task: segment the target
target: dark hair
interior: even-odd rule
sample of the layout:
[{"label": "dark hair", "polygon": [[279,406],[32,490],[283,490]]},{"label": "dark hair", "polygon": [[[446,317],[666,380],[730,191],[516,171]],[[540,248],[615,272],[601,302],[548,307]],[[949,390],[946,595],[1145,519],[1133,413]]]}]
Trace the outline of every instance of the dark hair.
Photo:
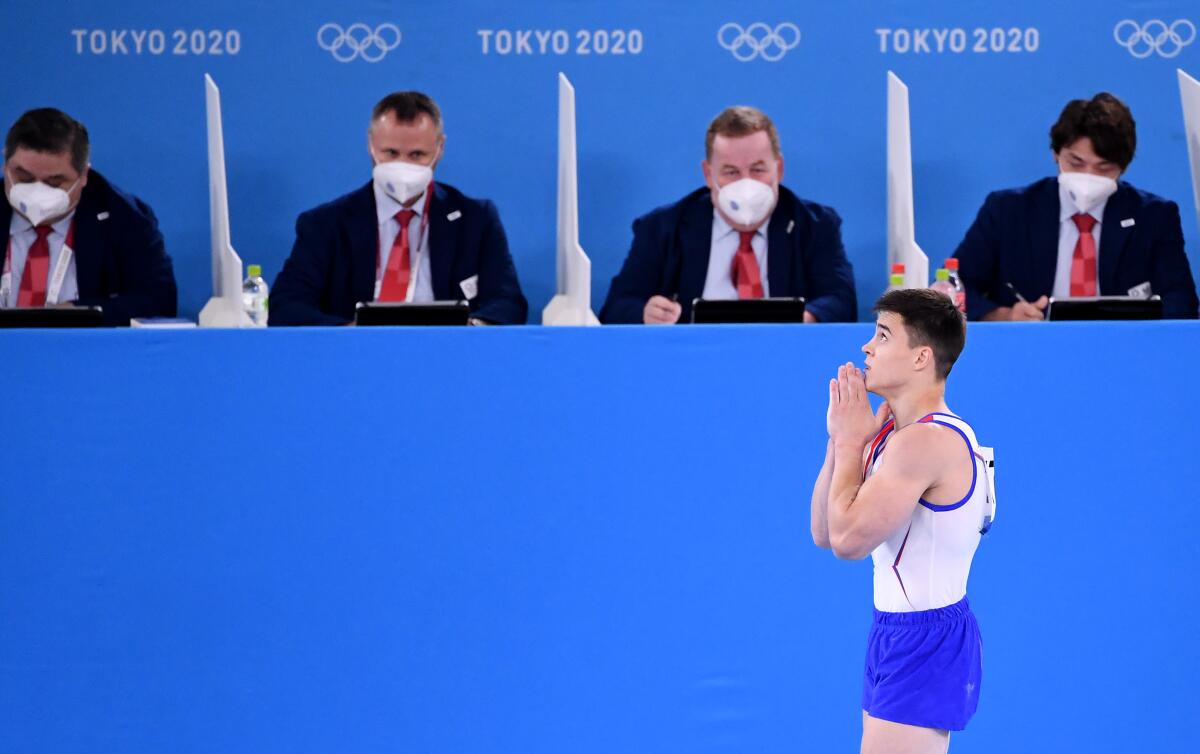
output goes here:
[{"label": "dark hair", "polygon": [[1118,98],[1108,92],[1101,92],[1090,100],[1078,99],[1068,103],[1050,130],[1051,149],[1056,153],[1083,137],[1089,138],[1096,154],[1106,160],[1116,164],[1124,171],[1133,160],[1136,147],[1136,124],[1129,108]]},{"label": "dark hair", "polygon": [[781,153],[778,132],[772,120],[762,111],[750,106],[733,106],[726,109],[716,116],[706,131],[705,148],[706,160],[711,160],[713,144],[716,135],[731,137],[747,136],[764,130],[769,138],[774,155],[778,158]]},{"label": "dark hair", "polygon": [[40,108],[27,111],[12,125],[7,134],[4,155],[6,161],[11,159],[17,149],[23,148],[42,153],[57,154],[70,151],[72,165],[77,172],[82,173],[89,163],[90,149],[87,129],[80,123],[56,108]]},{"label": "dark hair", "polygon": [[440,111],[436,103],[428,96],[422,93],[414,91],[402,91],[387,95],[376,104],[372,112],[372,122],[388,112],[392,113],[398,122],[410,123],[418,119],[421,114],[427,114],[431,119],[436,129],[440,133],[443,127]]},{"label": "dark hair", "polygon": [[966,336],[965,318],[948,296],[930,289],[902,289],[889,292],[880,297],[873,307],[876,313],[889,312],[899,315],[903,321],[910,345],[914,347],[930,346],[933,351],[938,377],[944,381],[964,348]]}]

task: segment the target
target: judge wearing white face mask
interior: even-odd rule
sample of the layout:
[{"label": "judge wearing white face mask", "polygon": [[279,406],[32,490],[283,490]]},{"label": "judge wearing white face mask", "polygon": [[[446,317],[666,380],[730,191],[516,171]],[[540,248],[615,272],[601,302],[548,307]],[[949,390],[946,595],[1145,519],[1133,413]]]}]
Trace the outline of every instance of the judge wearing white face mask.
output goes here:
[{"label": "judge wearing white face mask", "polygon": [[1043,320],[1050,299],[1104,295],[1162,296],[1165,318],[1197,318],[1198,304],[1195,285],[1185,251],[1178,207],[1175,203],[1135,188],[1121,179],[1133,159],[1136,146],[1136,126],[1130,110],[1114,95],[1102,92],[1089,100],[1074,100],[1067,105],[1050,131],[1051,150],[1057,174],[1022,188],[991,193],[955,253],[966,292],[969,319],[1032,321]]},{"label": "judge wearing white face mask", "polygon": [[689,321],[693,300],[777,297],[805,297],[805,322],[853,321],[857,313],[852,267],[846,258],[840,235],[840,219],[834,209],[799,198],[781,184],[785,165],[776,128],[767,115],[752,107],[739,106],[726,109],[713,120],[706,135],[706,156],[701,166],[706,185],[675,203],[653,211],[633,222],[633,244],[620,272],[614,278],[599,319],[606,323],[672,324]]},{"label": "judge wearing white face mask", "polygon": [[100,305],[107,325],[127,325],[132,317],[168,317],[176,314],[176,290],[172,266],[153,212],[146,204],[116,188],[89,165],[90,147],[86,128],[66,114],[50,107],[27,111],[11,126],[5,141],[4,187],[7,200],[0,208],[0,224],[9,229],[0,282],[0,308]]},{"label": "judge wearing white face mask", "polygon": [[434,173],[444,153],[446,141],[440,111],[431,98],[418,92],[399,92],[387,96],[374,107],[367,135],[367,150],[372,162],[372,181],[354,191],[300,215],[296,223],[296,241],[272,289],[270,325],[338,325],[352,323],[358,302],[375,301],[416,303],[467,300],[474,324],[524,324],[528,312],[497,211],[491,201],[469,198],[451,186],[434,180]]}]

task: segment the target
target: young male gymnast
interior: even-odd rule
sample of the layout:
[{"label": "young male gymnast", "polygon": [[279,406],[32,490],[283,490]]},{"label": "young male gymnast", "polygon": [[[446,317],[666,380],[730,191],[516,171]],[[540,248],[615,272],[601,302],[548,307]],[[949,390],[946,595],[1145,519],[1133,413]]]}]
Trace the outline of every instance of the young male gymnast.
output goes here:
[{"label": "young male gymnast", "polygon": [[[929,754],[948,751],[950,730],[963,730],[978,706],[983,649],[978,626],[965,594],[972,557],[994,514],[989,448],[980,447],[971,425],[949,411],[945,401],[946,380],[965,343],[965,320],[947,296],[925,288],[888,292],[876,303],[877,321],[874,335],[864,347],[865,370],[846,363],[829,383],[827,455],[811,495],[811,526],[814,543],[845,559],[861,559],[870,554],[874,564],[874,619],[869,635],[863,687],[863,754]],[[867,393],[885,398],[878,411],[872,414]]]}]

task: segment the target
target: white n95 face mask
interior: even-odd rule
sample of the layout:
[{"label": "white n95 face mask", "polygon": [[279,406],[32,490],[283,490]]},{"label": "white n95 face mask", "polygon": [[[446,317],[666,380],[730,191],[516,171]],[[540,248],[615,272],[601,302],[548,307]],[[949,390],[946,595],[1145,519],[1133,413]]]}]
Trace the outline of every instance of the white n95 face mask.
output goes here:
[{"label": "white n95 face mask", "polygon": [[8,193],[8,201],[14,209],[24,216],[35,226],[40,225],[43,221],[66,214],[70,207],[69,192],[78,184],[78,180],[67,190],[52,187],[42,182],[14,183]]},{"label": "white n95 face mask", "polygon": [[1058,181],[1075,203],[1080,212],[1087,213],[1110,197],[1118,188],[1116,181],[1110,178],[1086,173],[1074,172],[1061,172],[1058,177]]},{"label": "white n95 face mask", "polygon": [[432,180],[433,172],[431,167],[403,162],[394,161],[377,163],[373,170],[373,178],[376,185],[386,194],[402,204],[407,202],[424,192]]},{"label": "white n95 face mask", "polygon": [[756,179],[746,178],[727,184],[718,191],[718,202],[725,215],[737,225],[746,226],[756,226],[768,217],[775,205],[776,197],[772,187]]}]

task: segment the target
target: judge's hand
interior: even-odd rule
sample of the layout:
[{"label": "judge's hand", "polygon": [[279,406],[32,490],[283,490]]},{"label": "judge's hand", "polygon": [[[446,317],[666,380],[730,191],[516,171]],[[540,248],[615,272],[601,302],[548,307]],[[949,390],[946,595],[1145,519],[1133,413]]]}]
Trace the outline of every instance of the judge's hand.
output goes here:
[{"label": "judge's hand", "polygon": [[679,303],[660,295],[655,295],[648,300],[643,310],[643,319],[645,324],[675,324],[680,318],[683,309]]},{"label": "judge's hand", "polygon": [[1048,296],[1043,296],[1032,302],[1016,301],[1012,307],[1000,307],[981,317],[985,321],[1041,321],[1045,319],[1045,311],[1049,304]]}]

